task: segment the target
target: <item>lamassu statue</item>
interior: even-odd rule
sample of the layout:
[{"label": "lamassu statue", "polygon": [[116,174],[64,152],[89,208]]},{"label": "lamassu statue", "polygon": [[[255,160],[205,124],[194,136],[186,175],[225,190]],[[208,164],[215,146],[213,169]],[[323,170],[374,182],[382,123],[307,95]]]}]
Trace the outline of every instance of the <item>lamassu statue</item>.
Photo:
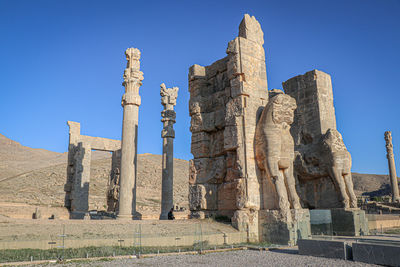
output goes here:
[{"label": "lamassu statue", "polygon": [[296,105],[294,98],[284,94],[279,94],[270,99],[262,113],[259,121],[256,127],[256,132],[255,136],[256,142],[255,150],[257,163],[263,177],[263,186],[267,186],[272,184],[276,187],[271,191],[275,191],[277,196],[277,202],[274,206],[279,209],[284,219],[291,220],[290,215],[290,209],[301,209],[299,198],[296,190],[293,172],[294,150],[294,142],[290,132],[290,126],[293,122],[294,112]]}]

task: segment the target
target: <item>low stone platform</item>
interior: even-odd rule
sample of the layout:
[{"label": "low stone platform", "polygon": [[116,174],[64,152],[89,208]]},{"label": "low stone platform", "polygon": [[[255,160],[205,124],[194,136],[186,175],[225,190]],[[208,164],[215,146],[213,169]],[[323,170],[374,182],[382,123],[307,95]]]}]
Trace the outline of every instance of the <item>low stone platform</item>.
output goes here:
[{"label": "low stone platform", "polygon": [[329,258],[337,258],[356,261],[373,264],[378,264],[390,266],[400,266],[400,235],[380,235],[378,236],[348,237],[343,236],[339,237],[313,237],[313,239],[305,240],[299,240],[298,242],[299,254],[313,256]]},{"label": "low stone platform", "polygon": [[383,265],[390,266],[400,266],[400,246],[388,245],[381,244],[363,243],[353,243],[352,246],[353,260],[366,263]]},{"label": "low stone platform", "polygon": [[301,239],[303,240],[298,240],[299,255],[306,255],[319,257],[332,258],[343,259],[347,260],[351,259],[351,249],[348,242],[344,241],[324,240],[319,240],[311,239],[307,240]]}]

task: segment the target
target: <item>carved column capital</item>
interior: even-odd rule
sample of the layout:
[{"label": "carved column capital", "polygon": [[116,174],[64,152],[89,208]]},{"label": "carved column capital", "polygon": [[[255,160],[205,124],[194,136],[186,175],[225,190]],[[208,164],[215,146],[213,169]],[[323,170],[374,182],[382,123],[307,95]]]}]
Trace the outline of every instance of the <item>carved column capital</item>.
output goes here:
[{"label": "carved column capital", "polygon": [[384,135],[385,135],[386,146],[387,154],[387,158],[389,158],[393,157],[393,149],[392,138],[391,131],[386,131]]},{"label": "carved column capital", "polygon": [[160,86],[161,103],[164,107],[164,109],[161,113],[162,118],[161,120],[163,123],[163,129],[161,133],[162,138],[173,138],[175,137],[175,133],[173,129],[173,125],[176,121],[176,113],[173,109],[176,104],[176,101],[179,88],[177,87],[170,88],[166,88],[165,84],[163,82]]},{"label": "carved column capital", "polygon": [[173,110],[173,106],[177,105],[176,104],[176,100],[178,95],[179,88],[177,87],[170,88],[166,88],[165,84],[163,82],[160,86],[161,90],[160,91],[161,98],[161,102],[165,109],[169,110]]}]

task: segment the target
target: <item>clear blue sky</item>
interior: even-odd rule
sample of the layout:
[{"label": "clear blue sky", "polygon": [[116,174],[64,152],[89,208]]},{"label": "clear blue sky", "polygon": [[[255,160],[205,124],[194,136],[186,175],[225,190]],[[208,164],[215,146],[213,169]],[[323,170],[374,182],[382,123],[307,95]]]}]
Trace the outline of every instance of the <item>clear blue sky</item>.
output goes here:
[{"label": "clear blue sky", "polygon": [[392,129],[397,167],[400,173],[400,0],[290,1],[109,1],[39,1],[0,0],[0,133],[27,146],[62,152],[67,151],[68,139],[67,119],[80,122],[83,134],[120,139],[122,119],[121,97],[123,93],[122,76],[126,63],[124,52],[127,47],[136,47],[142,51],[142,69],[145,78],[140,93],[142,100],[139,117],[139,153],[161,154],[161,122],[160,83],[164,82],[169,87],[176,86],[180,88],[176,109],[177,113],[175,152],[176,158],[191,159],[188,105],[189,98],[187,76],[189,67],[194,64],[207,65],[225,56],[226,44],[237,36],[239,23],[246,12],[259,20],[264,32],[269,89],[281,87],[281,82],[314,69],[325,71],[332,76],[337,125],[353,158],[353,171],[364,173],[388,173],[383,134],[385,130]]}]

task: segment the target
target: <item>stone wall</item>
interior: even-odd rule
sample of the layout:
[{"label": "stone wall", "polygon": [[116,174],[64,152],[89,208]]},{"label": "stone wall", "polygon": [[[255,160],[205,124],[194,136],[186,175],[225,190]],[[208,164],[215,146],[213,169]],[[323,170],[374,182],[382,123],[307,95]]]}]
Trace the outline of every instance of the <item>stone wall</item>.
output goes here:
[{"label": "stone wall", "polygon": [[265,58],[263,35],[260,25],[255,18],[245,15],[239,27],[239,36],[233,40],[229,42],[226,57],[206,67],[194,65],[189,69],[189,85],[190,97],[189,108],[191,119],[192,144],[191,149],[194,159],[190,161],[189,197],[190,209],[193,216],[200,216],[214,214],[225,215],[231,217],[238,211],[250,213],[261,208],[260,199],[259,173],[255,162],[254,141],[256,122],[268,100]]}]

